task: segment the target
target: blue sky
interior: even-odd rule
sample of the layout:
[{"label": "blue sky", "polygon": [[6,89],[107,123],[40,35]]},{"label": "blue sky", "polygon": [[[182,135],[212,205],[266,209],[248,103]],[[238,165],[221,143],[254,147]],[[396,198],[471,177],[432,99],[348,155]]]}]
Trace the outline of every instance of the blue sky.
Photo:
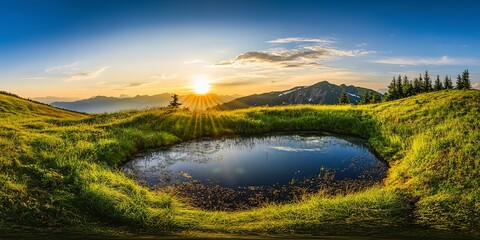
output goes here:
[{"label": "blue sky", "polygon": [[378,89],[384,89],[394,74],[407,74],[412,78],[427,70],[433,75],[449,75],[454,77],[466,68],[470,70],[474,85],[480,88],[480,22],[476,11],[480,6],[476,1],[230,1],[14,1],[0,0],[0,88],[27,97],[53,96],[83,98],[98,95],[118,96],[122,94],[133,95],[154,94],[168,92],[189,93],[196,78],[208,79],[213,92],[224,94],[247,94],[286,89],[300,85],[308,85],[324,80]]}]

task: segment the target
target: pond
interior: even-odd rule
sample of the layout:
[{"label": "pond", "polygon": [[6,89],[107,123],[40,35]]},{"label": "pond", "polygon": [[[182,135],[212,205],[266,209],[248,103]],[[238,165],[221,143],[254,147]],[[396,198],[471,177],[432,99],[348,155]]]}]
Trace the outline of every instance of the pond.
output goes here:
[{"label": "pond", "polygon": [[276,134],[247,137],[233,137],[218,139],[204,139],[182,143],[172,147],[142,154],[123,166],[123,170],[129,175],[151,187],[167,189],[178,195],[190,200],[193,205],[206,209],[227,210],[246,209],[262,205],[267,202],[288,202],[301,199],[305,194],[321,191],[325,194],[336,194],[359,190],[369,187],[379,182],[385,177],[387,166],[372,153],[364,140],[357,138],[315,133],[296,133],[294,134]]}]

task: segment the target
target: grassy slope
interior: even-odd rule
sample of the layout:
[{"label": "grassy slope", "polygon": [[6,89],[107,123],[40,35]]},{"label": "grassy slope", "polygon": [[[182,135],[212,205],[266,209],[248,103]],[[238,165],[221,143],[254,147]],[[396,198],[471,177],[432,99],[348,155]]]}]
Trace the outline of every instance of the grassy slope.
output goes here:
[{"label": "grassy slope", "polygon": [[[137,111],[88,116],[55,109],[10,96],[0,95],[0,227],[7,228],[17,225],[55,229],[96,230],[99,226],[137,228],[155,232],[189,230],[197,231],[250,233],[267,232],[345,232],[388,229],[413,223],[434,228],[480,232],[480,145],[480,91],[458,91],[454,90],[425,94],[401,100],[374,105],[358,106],[305,106],[258,108],[234,111],[217,112],[213,111],[201,112],[162,110]],[[202,136],[219,136],[227,134],[253,134],[277,131],[318,130],[361,136],[368,139],[375,150],[387,160],[392,167],[384,184],[364,192],[334,197],[326,197],[319,194],[299,203],[278,206],[270,205],[260,209],[231,213],[201,211],[184,205],[174,196],[149,190],[124,176],[115,166],[132,154],[143,149],[167,145]]]}]

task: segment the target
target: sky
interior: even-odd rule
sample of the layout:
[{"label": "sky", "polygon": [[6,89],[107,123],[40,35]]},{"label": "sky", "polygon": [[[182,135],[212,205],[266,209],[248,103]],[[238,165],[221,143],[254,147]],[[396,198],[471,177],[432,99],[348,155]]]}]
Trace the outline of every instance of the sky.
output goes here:
[{"label": "sky", "polygon": [[52,96],[58,97],[85,98],[94,96],[149,95],[164,93],[188,94],[192,92],[195,80],[202,79],[208,82],[213,93],[246,95],[309,85],[325,80],[333,83],[360,86],[383,91],[394,75],[405,74],[412,78],[428,70],[431,76],[450,76],[454,79],[465,69],[469,69],[474,87],[480,88],[480,20],[477,16],[480,2],[472,1],[310,1],[260,0],[186,1],[182,0],[168,1],[104,1],[0,0],[0,89],[30,98]]}]

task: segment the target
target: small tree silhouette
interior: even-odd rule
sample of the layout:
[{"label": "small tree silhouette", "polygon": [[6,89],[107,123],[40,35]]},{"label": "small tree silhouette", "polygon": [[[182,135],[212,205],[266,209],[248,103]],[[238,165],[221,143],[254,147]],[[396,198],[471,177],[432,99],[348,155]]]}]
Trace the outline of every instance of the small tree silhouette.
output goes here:
[{"label": "small tree silhouette", "polygon": [[178,108],[182,105],[179,101],[179,98],[177,94],[173,94],[172,97],[172,101],[171,99],[169,106],[167,107],[174,108]]},{"label": "small tree silhouette", "polygon": [[348,97],[344,89],[341,94],[339,99],[339,103],[343,105],[344,104],[350,104],[349,98]]}]

